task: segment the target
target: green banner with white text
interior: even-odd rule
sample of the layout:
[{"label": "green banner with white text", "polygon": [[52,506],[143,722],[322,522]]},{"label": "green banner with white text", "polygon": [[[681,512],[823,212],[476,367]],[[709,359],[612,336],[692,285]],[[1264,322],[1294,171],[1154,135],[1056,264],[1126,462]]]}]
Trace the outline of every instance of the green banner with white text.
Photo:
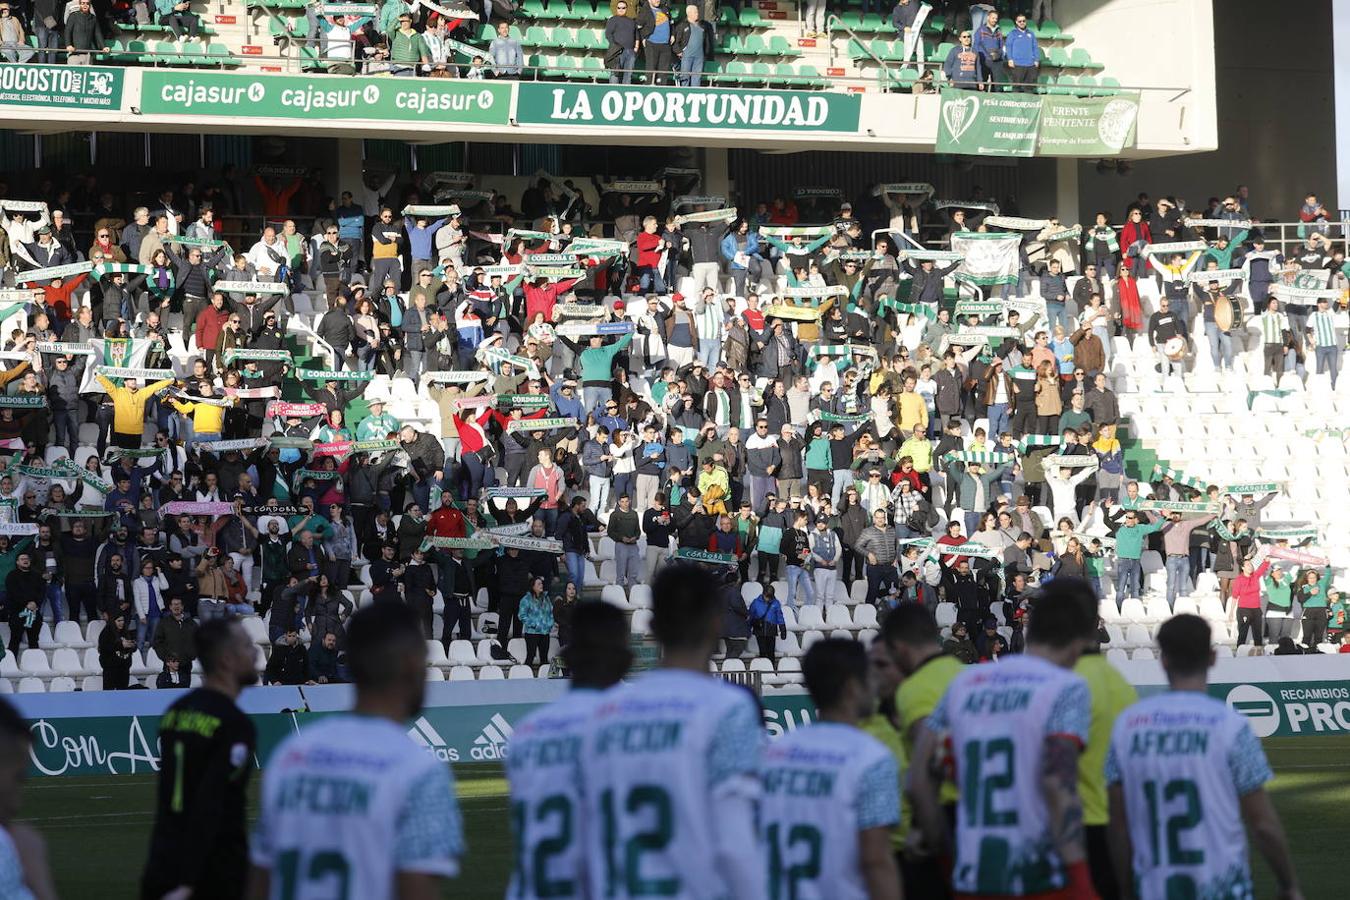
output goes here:
[{"label": "green banner with white text", "polygon": [[941,92],[936,151],[940,153],[1021,157],[1044,156],[1110,156],[1134,145],[1140,98],[1137,93],[1090,98],[945,89]]},{"label": "green banner with white text", "polygon": [[426,122],[495,125],[508,125],[513,85],[506,82],[433,79],[267,75],[158,69],[142,71],[141,113],[147,115],[182,115],[339,120]]},{"label": "green banner with white text", "polygon": [[644,128],[691,128],[734,131],[858,132],[861,102],[857,94],[827,92],[753,90],[602,85],[568,85],[523,82],[518,85],[516,121],[523,125],[624,126]]}]

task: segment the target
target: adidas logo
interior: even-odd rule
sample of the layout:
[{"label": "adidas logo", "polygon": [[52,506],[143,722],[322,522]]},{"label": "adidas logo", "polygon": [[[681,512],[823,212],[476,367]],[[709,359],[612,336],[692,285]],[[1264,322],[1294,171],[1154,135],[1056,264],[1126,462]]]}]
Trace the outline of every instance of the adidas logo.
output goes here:
[{"label": "adidas logo", "polygon": [[442,762],[459,762],[459,751],[449,745],[425,717],[419,717],[407,732],[408,737],[416,744],[421,747],[430,755]]},{"label": "adidas logo", "polygon": [[470,752],[471,758],[478,761],[502,760],[506,758],[508,743],[513,734],[513,728],[501,714],[497,713],[493,715],[488,724],[476,738]]}]

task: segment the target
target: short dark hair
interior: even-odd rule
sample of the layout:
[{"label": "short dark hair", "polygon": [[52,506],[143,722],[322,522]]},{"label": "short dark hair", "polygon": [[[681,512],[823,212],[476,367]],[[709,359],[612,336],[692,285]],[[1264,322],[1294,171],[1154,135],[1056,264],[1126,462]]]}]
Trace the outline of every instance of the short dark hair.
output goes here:
[{"label": "short dark hair", "polygon": [[888,646],[900,644],[916,647],[938,644],[940,633],[933,614],[921,604],[905,603],[897,606],[887,614],[881,624],[881,636]]},{"label": "short dark hair", "polygon": [[866,685],[868,670],[867,652],[861,643],[850,638],[826,638],[813,643],[802,659],[803,679],[810,695],[818,710],[831,708],[837,704],[848,682],[855,679]]},{"label": "short dark hair", "polygon": [[1031,606],[1027,637],[1027,642],[1055,648],[1062,648],[1092,636],[1096,630],[1097,616],[1089,611],[1096,608],[1095,594],[1090,583],[1083,578],[1055,578],[1039,588]]},{"label": "short dark hair", "polygon": [[396,677],[398,659],[412,647],[424,646],[419,616],[411,607],[397,603],[377,603],[360,609],[351,617],[348,632],[348,662],[355,682],[359,687],[385,686]]},{"label": "short dark hair", "polygon": [[1168,619],[1158,630],[1156,638],[1165,667],[1170,673],[1185,676],[1201,675],[1209,669],[1212,638],[1211,628],[1203,618],[1192,614],[1181,614]]},{"label": "short dark hair", "polygon": [[626,674],[632,664],[632,656],[629,646],[630,629],[628,619],[624,612],[609,602],[579,603],[572,615],[572,629],[570,643],[562,650],[571,672],[571,680],[575,686],[600,689],[614,685]]},{"label": "short dark hair", "polygon": [[714,589],[710,575],[702,569],[686,563],[667,565],[657,576],[652,586],[653,602],[652,631],[665,648],[686,648],[696,645],[706,634],[709,619],[720,616],[722,608],[722,595]]},{"label": "short dark hair", "polygon": [[201,661],[204,673],[210,674],[215,671],[220,662],[224,651],[235,636],[234,628],[237,620],[233,618],[215,618],[201,624],[195,633],[194,644],[196,657]]}]

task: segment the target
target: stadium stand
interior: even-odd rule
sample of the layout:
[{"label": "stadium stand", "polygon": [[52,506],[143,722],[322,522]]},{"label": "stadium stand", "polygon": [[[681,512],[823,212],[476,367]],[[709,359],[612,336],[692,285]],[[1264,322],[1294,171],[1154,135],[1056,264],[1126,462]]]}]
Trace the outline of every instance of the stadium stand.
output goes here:
[{"label": "stadium stand", "polygon": [[[336,14],[323,15],[322,5],[295,0],[250,0],[246,3],[193,1],[185,12],[142,2],[92,10],[94,26],[61,23],[42,48],[32,22],[16,7],[17,40],[2,55],[10,61],[67,62],[137,66],[380,74],[413,70],[436,77],[488,77],[587,82],[672,80],[646,63],[646,48],[631,59],[621,55],[617,36],[635,33],[639,3],[625,8],[630,25],[616,26],[610,8],[585,1],[527,0],[507,12],[493,6],[384,3],[330,4]],[[969,18],[929,16],[929,6],[916,0],[906,5],[923,9],[922,18],[905,36],[893,15],[864,14],[851,5],[838,7],[819,31],[811,31],[805,19],[806,4],[769,0],[756,5],[718,6],[701,67],[691,61],[703,83],[729,87],[928,91],[948,81],[947,63]],[[1051,19],[1028,27],[1036,37],[1034,82],[1043,92],[1094,96],[1116,91],[1120,81],[1102,74],[1103,66]],[[683,50],[686,7],[667,3],[663,9],[677,50]],[[397,38],[399,11],[413,17],[406,39]],[[1012,17],[998,22],[1000,36],[1015,29]],[[75,50],[67,51],[64,34],[69,29]]]},{"label": "stadium stand", "polygon": [[[1065,574],[1092,578],[1101,598],[1102,642],[1112,659],[1150,659],[1157,627],[1176,610],[1208,618],[1226,654],[1291,638],[1314,652],[1337,652],[1347,609],[1331,577],[1350,563],[1344,437],[1350,387],[1337,374],[1345,343],[1347,282],[1339,227],[1305,206],[1301,223],[1259,222],[1232,202],[1180,217],[1168,199],[1130,208],[1123,229],[997,215],[989,200],[938,207],[924,194],[825,200],[820,225],[807,225],[794,207],[742,216],[713,202],[672,210],[670,197],[641,200],[652,219],[596,220],[576,188],[550,176],[472,216],[389,178],[311,226],[228,235],[202,193],[98,218],[39,202],[6,201],[7,279],[34,292],[6,309],[7,394],[0,402],[0,434],[12,453],[0,475],[0,560],[8,610],[0,691],[85,690],[198,682],[190,638],[196,619],[241,614],[268,680],[341,680],[343,624],[355,607],[400,597],[424,613],[432,680],[526,679],[555,672],[573,603],[601,598],[629,610],[635,642],[650,633],[650,572],[673,552],[726,576],[727,621],[721,671],[773,690],[800,679],[799,655],[825,635],[871,638],[894,602],[931,604],[954,654],[988,660],[1021,649],[1021,623],[1037,581]],[[1005,284],[972,286],[965,273],[960,217],[1012,249]],[[301,195],[283,172],[260,171],[258,199]],[[1130,523],[1175,512],[1187,518],[1158,532]],[[949,234],[929,248],[911,242],[898,228]],[[863,229],[855,209],[896,228]]]}]

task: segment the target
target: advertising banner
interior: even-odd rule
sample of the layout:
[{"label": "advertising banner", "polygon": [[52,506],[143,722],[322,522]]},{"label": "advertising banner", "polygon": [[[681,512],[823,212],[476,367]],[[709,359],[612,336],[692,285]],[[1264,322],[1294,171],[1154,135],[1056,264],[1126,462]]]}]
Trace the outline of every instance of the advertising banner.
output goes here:
[{"label": "advertising banner", "polygon": [[693,128],[734,131],[858,132],[861,103],[858,95],[825,92],[622,86],[618,85],[565,85],[524,82],[518,85],[516,121],[524,125],[617,126],[661,128]]},{"label": "advertising banner", "polygon": [[281,118],[507,125],[513,84],[505,82],[391,78],[264,75],[147,68],[142,74],[141,112],[146,115],[190,115],[228,117]]},{"label": "advertising banner", "polygon": [[0,105],[47,106],[74,108],[85,110],[117,110],[121,108],[125,70],[117,68],[7,63],[0,65]]}]

